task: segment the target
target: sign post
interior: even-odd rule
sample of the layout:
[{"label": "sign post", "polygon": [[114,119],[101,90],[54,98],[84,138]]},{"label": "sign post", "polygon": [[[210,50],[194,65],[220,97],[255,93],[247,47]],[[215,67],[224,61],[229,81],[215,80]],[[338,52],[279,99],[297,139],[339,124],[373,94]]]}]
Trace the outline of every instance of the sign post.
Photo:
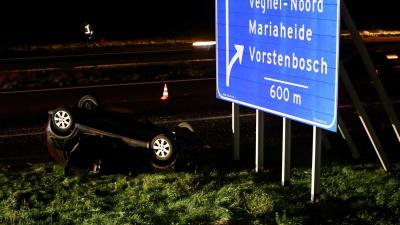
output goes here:
[{"label": "sign post", "polygon": [[313,145],[312,150],[313,148],[312,157],[312,164],[311,185],[311,202],[315,202],[317,198],[320,193],[320,187],[321,161],[321,139],[322,131],[321,129],[314,126],[313,129]]},{"label": "sign post", "polygon": [[289,182],[290,178],[290,172],[291,164],[290,166],[291,160],[291,122],[289,119],[283,118],[282,139],[282,169],[281,182],[282,186],[284,186]]},{"label": "sign post", "polygon": [[256,111],[256,143],[255,162],[255,171],[256,173],[262,171],[264,168],[264,112],[257,110]]},{"label": "sign post", "polygon": [[240,160],[240,114],[239,105],[232,103],[232,124],[233,142],[233,159],[236,160]]}]

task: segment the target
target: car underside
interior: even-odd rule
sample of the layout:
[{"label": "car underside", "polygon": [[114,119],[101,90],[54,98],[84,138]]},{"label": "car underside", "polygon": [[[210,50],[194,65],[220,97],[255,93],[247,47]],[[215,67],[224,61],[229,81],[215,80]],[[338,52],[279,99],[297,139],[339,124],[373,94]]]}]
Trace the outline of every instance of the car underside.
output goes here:
[{"label": "car underside", "polygon": [[72,168],[79,168],[98,173],[106,173],[106,171],[113,171],[118,168],[134,169],[147,167],[158,170],[173,170],[179,167],[190,166],[196,166],[198,161],[201,157],[203,148],[199,139],[195,134],[190,124],[183,122],[172,129],[161,127],[148,121],[139,121],[132,118],[105,111],[99,107],[96,99],[90,96],[85,96],[80,99],[77,106],[68,107],[62,106],[50,111],[46,130],[48,150],[54,159],[65,163],[65,174],[69,175]]}]

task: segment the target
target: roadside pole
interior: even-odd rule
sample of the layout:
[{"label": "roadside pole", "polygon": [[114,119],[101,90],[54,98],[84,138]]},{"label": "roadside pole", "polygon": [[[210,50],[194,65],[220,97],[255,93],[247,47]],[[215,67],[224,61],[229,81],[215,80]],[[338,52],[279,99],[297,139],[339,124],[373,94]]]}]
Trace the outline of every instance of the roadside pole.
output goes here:
[{"label": "roadside pole", "polygon": [[291,120],[284,117],[283,116],[282,146],[282,178],[281,182],[282,186],[283,186],[287,185],[290,181],[290,177],[291,159]]},{"label": "roadside pole", "polygon": [[256,143],[255,172],[257,173],[262,170],[264,169],[264,112],[260,111],[261,110],[256,110]]},{"label": "roadside pole", "polygon": [[321,142],[322,130],[314,125],[313,130],[313,145],[312,150],[313,148],[312,159],[312,170],[311,191],[311,202],[315,202],[320,192],[320,184],[321,164]]},{"label": "roadside pole", "polygon": [[236,160],[240,160],[240,114],[239,105],[234,103],[232,103],[232,123],[233,141],[233,159]]}]

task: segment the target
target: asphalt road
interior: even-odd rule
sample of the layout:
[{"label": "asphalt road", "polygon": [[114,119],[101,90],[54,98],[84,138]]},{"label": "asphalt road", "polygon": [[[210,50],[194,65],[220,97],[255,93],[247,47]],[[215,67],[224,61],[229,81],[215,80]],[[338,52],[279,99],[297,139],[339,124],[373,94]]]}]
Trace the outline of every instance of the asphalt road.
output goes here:
[{"label": "asphalt road", "polygon": [[106,65],[120,65],[146,62],[146,63],[178,61],[193,59],[199,60],[204,59],[215,58],[215,48],[203,48],[195,47],[190,43],[185,44],[163,45],[144,45],[120,47],[96,48],[86,48],[66,51],[65,49],[55,53],[50,51],[42,52],[22,52],[12,57],[0,58],[0,71],[26,70],[50,68],[65,68],[91,66]]},{"label": "asphalt road", "polygon": [[[89,94],[97,98],[102,107],[108,110],[141,118],[146,117],[161,123],[167,123],[185,118],[195,121],[201,127],[200,132],[206,141],[215,145],[229,148],[230,138],[230,121],[229,117],[231,104],[215,99],[215,78],[205,78],[203,79],[190,79],[162,81],[77,87],[19,91],[0,91],[0,146],[1,152],[0,157],[4,159],[14,159],[20,157],[24,159],[42,159],[46,155],[43,129],[47,121],[47,111],[60,106],[76,105],[81,96]],[[78,62],[83,56],[64,56],[51,59],[44,57],[36,59],[20,65],[14,64],[15,68],[25,69],[37,66],[41,67],[40,63],[36,64],[35,60],[42,60],[48,63],[44,66],[50,66],[95,65],[113,63],[126,63],[120,58],[126,58],[128,62],[167,61],[173,59],[178,60],[190,58],[207,59],[214,52],[204,48],[198,53],[193,49],[184,48],[179,50],[167,50],[159,54],[155,51],[142,52],[143,59],[138,52],[132,54],[128,52],[87,56],[88,60],[81,63]],[[374,153],[355,113],[347,98],[346,91],[342,91],[339,100],[339,112],[346,121],[355,136],[357,143],[368,147],[364,149],[364,154],[371,154],[374,158]],[[385,148],[397,149],[398,143],[394,142],[390,126],[382,124],[387,120],[381,106],[375,97],[372,101],[367,94],[364,103],[372,114],[373,122],[381,137],[387,137],[391,141],[385,142]],[[281,124],[280,117],[268,116],[266,123],[270,133],[265,141],[279,149],[280,142]],[[244,145],[249,149],[254,149],[254,116],[249,116],[243,123]],[[296,124],[294,132],[297,136],[310,138],[311,132],[308,126]],[[365,93],[374,93],[374,88],[369,86],[368,79],[361,85]],[[167,84],[169,96],[167,101],[160,100],[165,83]],[[399,101],[396,94],[392,99],[398,111]],[[334,134],[327,134],[336,140],[338,135]],[[245,114],[254,111],[245,109]],[[355,86],[360,87],[360,83],[356,83]],[[389,90],[394,93],[399,93],[391,89]],[[310,141],[305,141],[307,146]]]},{"label": "asphalt road", "polygon": [[[11,92],[0,92],[0,122],[2,129],[9,128],[13,128],[34,127],[46,123],[48,110],[54,109],[61,106],[71,106],[76,105],[81,97],[88,94],[93,96],[98,100],[102,107],[108,110],[142,117],[145,115],[152,116],[166,116],[178,114],[199,113],[212,110],[217,112],[228,108],[229,104],[216,99],[215,90],[215,79],[211,78],[204,79],[180,80],[161,82],[129,83],[125,84],[88,86],[82,87],[49,89]],[[164,85],[167,85],[168,93],[168,100],[161,100],[163,93]]]},{"label": "asphalt road", "polygon": [[[188,121],[193,125],[206,144],[211,145],[217,151],[227,155],[218,157],[232,157],[231,152],[225,152],[232,147],[231,132],[230,103],[215,99],[215,78],[185,80],[162,82],[151,82],[83,87],[2,93],[0,95],[0,136],[0,161],[5,163],[45,161],[50,159],[46,149],[45,135],[44,131],[47,120],[47,111],[60,106],[76,105],[80,97],[89,94],[96,97],[102,107],[107,110],[128,115],[142,119],[146,118],[163,126],[173,126],[182,121]],[[362,155],[374,160],[376,157],[365,133],[351,106],[340,104],[339,111],[345,120]],[[311,127],[294,122],[293,129],[293,143],[297,152],[293,153],[297,163],[303,165],[308,163],[311,158],[311,137],[312,131]],[[241,128],[243,156],[251,164],[254,156],[255,122],[254,110],[243,108],[242,113]],[[267,162],[272,163],[268,160],[279,161],[281,132],[281,119],[275,116],[267,115],[265,121],[266,131],[265,145],[268,151]],[[386,149],[393,152],[398,146],[389,126],[383,127],[381,119],[386,118],[378,102],[368,105],[369,112],[373,112],[373,119],[380,136],[387,139],[384,144]],[[329,157],[325,161],[339,159],[351,160],[351,155],[339,134],[325,133],[331,142],[326,144]],[[165,83],[167,84],[169,100],[161,100]]]}]

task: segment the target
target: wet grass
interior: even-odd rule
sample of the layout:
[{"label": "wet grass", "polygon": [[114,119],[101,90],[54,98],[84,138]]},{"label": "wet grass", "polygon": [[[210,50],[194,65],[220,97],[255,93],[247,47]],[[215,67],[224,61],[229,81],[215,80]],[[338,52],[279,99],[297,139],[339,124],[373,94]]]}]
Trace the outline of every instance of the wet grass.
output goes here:
[{"label": "wet grass", "polygon": [[195,173],[189,172],[163,173],[145,173],[132,176],[117,175],[97,176],[93,174],[83,174],[64,178],[63,169],[60,165],[50,163],[33,165],[23,169],[14,170],[3,166],[0,176],[0,224],[397,224],[400,219],[400,184],[399,179],[400,165],[391,173],[387,173],[374,166],[351,166],[332,165],[323,168],[321,184],[321,195],[317,204],[309,201],[310,169],[297,168],[292,170],[292,184],[283,188],[279,183],[279,174],[269,171],[256,174],[248,170],[213,169]]}]

